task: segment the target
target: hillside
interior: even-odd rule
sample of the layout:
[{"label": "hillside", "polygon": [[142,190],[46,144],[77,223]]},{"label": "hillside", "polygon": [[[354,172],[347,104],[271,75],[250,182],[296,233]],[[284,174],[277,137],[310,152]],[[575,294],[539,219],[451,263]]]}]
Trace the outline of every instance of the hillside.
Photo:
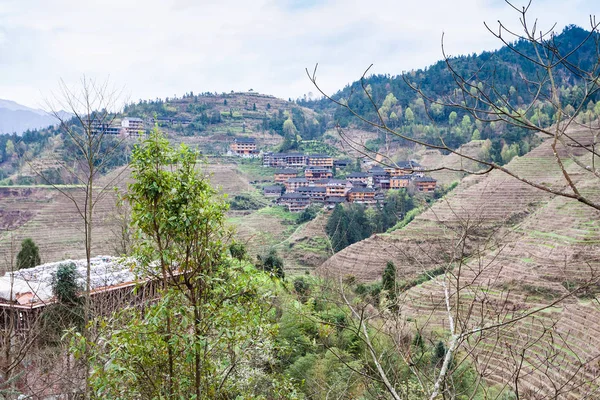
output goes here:
[{"label": "hillside", "polygon": [[[227,151],[227,145],[236,136],[252,137],[257,139],[260,146],[273,146],[281,143],[284,136],[293,136],[294,141],[296,133],[306,140],[321,137],[327,128],[328,118],[308,108],[302,107],[291,101],[286,101],[275,97],[254,92],[234,93],[211,93],[194,94],[189,93],[180,98],[151,101],[143,101],[125,106],[123,114],[130,117],[137,117],[156,122],[159,127],[168,132],[171,136],[187,143],[199,145],[204,152],[210,154],[222,154]],[[283,128],[286,120],[294,121],[290,128]]]},{"label": "hillside", "polygon": [[[337,253],[316,270],[319,274],[327,276],[353,276],[362,281],[379,280],[387,261],[393,261],[397,267],[399,280],[408,282],[427,272],[432,279],[403,293],[402,312],[412,329],[419,328],[435,337],[443,337],[448,323],[445,311],[442,277],[435,278],[437,268],[457,264],[457,245],[464,243],[460,283],[459,319],[466,330],[488,322],[518,317],[539,306],[557,300],[588,280],[595,282],[600,265],[597,255],[600,250],[600,213],[576,202],[548,194],[495,171],[487,176],[468,176],[459,187],[405,227],[390,234],[377,235]],[[526,398],[541,398],[545,396],[572,399],[579,398],[595,386],[598,375],[600,311],[590,300],[598,290],[596,283],[556,306],[504,328],[501,342],[493,330],[464,345],[475,352],[478,370],[489,382],[503,384],[514,379],[517,372],[515,366],[523,356],[521,395]],[[507,167],[525,177],[550,187],[563,188],[565,182],[554,160],[551,143],[545,142],[525,156],[513,160]],[[569,161],[566,168],[585,193],[600,199],[597,182]],[[590,139],[586,132],[571,130],[573,137],[583,140]],[[452,301],[451,309],[455,312],[456,288],[454,282],[450,294]],[[575,154],[585,161],[589,161],[580,148]],[[460,237],[467,231],[464,242]]]}]

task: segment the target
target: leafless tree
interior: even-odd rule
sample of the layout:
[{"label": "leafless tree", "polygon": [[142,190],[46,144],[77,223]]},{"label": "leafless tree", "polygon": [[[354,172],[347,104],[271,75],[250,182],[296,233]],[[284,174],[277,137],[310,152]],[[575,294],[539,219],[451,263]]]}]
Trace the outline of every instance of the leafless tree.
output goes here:
[{"label": "leafless tree", "polygon": [[[73,153],[63,155],[55,160],[63,174],[67,175],[73,184],[67,187],[55,183],[46,171],[36,166],[35,162],[28,161],[30,168],[44,181],[70,200],[81,219],[83,226],[84,243],[87,265],[84,293],[84,327],[93,317],[90,297],[91,289],[91,266],[93,235],[93,228],[95,224],[95,207],[111,190],[122,177],[122,171],[111,178],[101,181],[102,174],[106,172],[113,159],[122,148],[127,135],[115,137],[108,132],[119,113],[122,101],[120,91],[111,87],[108,81],[101,82],[83,77],[79,85],[72,88],[61,80],[59,93],[46,102],[51,114],[59,121],[59,127],[65,141]],[[90,394],[87,388],[88,372],[86,370],[86,394]]]}]

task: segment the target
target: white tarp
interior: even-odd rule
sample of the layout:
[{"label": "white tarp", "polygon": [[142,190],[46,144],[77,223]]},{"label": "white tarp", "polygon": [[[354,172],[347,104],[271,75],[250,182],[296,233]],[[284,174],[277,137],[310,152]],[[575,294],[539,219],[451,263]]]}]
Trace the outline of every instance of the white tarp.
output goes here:
[{"label": "white tarp", "polygon": [[[7,272],[0,280],[0,299],[7,301],[16,301],[25,294],[31,293],[29,302],[33,303],[50,300],[53,296],[52,291],[52,281],[60,265],[72,263],[76,265],[77,281],[80,288],[85,288],[87,260],[67,260],[39,265],[33,268],[25,269],[13,272]],[[135,270],[136,264],[135,260],[131,258],[104,256],[99,256],[91,259],[91,288],[93,289],[130,282],[136,280]]]}]

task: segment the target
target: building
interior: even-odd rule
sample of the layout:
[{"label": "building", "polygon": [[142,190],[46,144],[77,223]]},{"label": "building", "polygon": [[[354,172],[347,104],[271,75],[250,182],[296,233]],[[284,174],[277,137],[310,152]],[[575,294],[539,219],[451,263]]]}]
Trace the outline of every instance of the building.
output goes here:
[{"label": "building", "polygon": [[421,172],[425,170],[425,168],[419,164],[419,163],[414,160],[410,160],[411,165],[414,171],[416,171]]},{"label": "building", "polygon": [[369,175],[368,173],[360,172],[354,172],[349,175],[345,178],[350,182],[351,182],[353,186],[367,186],[369,182]]},{"label": "building", "polygon": [[326,191],[326,195],[330,197],[344,197],[344,199],[353,186],[352,183],[346,180],[334,179],[327,180],[325,185]]},{"label": "building", "polygon": [[353,187],[349,192],[347,196],[349,202],[353,203],[366,204],[375,204],[375,190],[371,188]]},{"label": "building", "polygon": [[265,186],[263,189],[263,193],[265,197],[273,197],[278,198],[282,195],[283,191],[283,187],[279,185],[274,185],[272,186]]},{"label": "building", "polygon": [[370,178],[371,178],[370,184],[374,187],[380,187],[387,186],[389,189],[389,178],[390,178],[389,174],[382,170],[381,171],[377,170],[371,174]]},{"label": "building", "polygon": [[305,178],[290,178],[284,184],[286,188],[286,192],[291,193],[295,192],[298,188],[302,187],[306,187],[309,186],[310,182]]},{"label": "building", "polygon": [[145,135],[145,130],[144,121],[140,118],[128,117],[121,120],[121,127],[124,128],[128,136],[141,136]]},{"label": "building", "polygon": [[428,193],[430,192],[434,192],[436,187],[437,181],[433,178],[425,176],[415,176],[411,181],[417,191],[422,192]]},{"label": "building", "polygon": [[307,195],[311,200],[312,201],[324,201],[326,196],[327,191],[325,187],[305,186],[307,187],[301,187],[296,190],[296,193]]},{"label": "building", "polygon": [[305,169],[305,178],[310,181],[314,181],[322,179],[329,179],[333,177],[332,171],[329,169],[324,167],[310,166]]},{"label": "building", "polygon": [[416,174],[414,173],[422,171],[425,169],[413,159],[409,161],[400,161],[396,163],[392,166],[384,167],[384,171],[388,173],[391,177],[398,176]]},{"label": "building", "polygon": [[289,169],[285,168],[287,169],[280,169],[275,171],[274,176],[274,181],[277,183],[283,183],[283,184],[288,181],[288,179],[297,177],[298,171],[294,169]]},{"label": "building", "polygon": [[264,154],[263,155],[263,166],[273,167],[288,168],[300,168],[306,166],[308,161],[307,156],[301,153],[275,153],[269,152]]},{"label": "building", "polygon": [[337,168],[346,168],[354,163],[349,159],[343,159],[341,160],[334,160],[333,165]]},{"label": "building", "polygon": [[347,201],[345,197],[333,196],[329,197],[326,197],[325,202],[325,207],[329,209],[333,209],[338,204],[342,204],[346,202]]},{"label": "building", "polygon": [[[83,259],[42,264],[35,267],[6,273],[0,277],[0,330],[6,328],[9,324],[18,332],[25,332],[35,326],[46,307],[56,303],[52,288],[52,282],[61,264],[69,264],[75,267],[79,285],[85,285],[84,279],[87,268],[87,260]],[[105,315],[126,307],[139,306],[156,300],[160,293],[162,282],[157,278],[158,274],[153,274],[147,277],[141,277],[135,273],[137,261],[132,258],[125,259],[121,257],[101,256],[91,258],[90,263],[91,281],[90,304],[92,315]],[[181,275],[179,271],[173,271],[174,276]]]},{"label": "building", "polygon": [[412,175],[402,175],[400,176],[392,176],[390,179],[390,189],[399,189],[408,188],[410,182],[413,177]]},{"label": "building", "polygon": [[386,178],[379,179],[377,183],[377,187],[381,189],[386,190],[390,189],[390,180],[388,176],[384,177]]},{"label": "building", "polygon": [[127,132],[120,126],[116,126],[109,123],[101,122],[97,120],[92,120],[90,126],[91,124],[91,130],[93,134],[98,135],[117,135],[124,134]]},{"label": "building", "polygon": [[333,158],[331,156],[324,154],[312,154],[307,157],[308,162],[306,163],[310,166],[313,166],[329,168],[333,168],[334,162]]},{"label": "building", "polygon": [[259,153],[257,147],[257,145],[254,138],[236,138],[230,145],[230,153],[233,155],[245,158],[253,158],[258,157]]},{"label": "building", "polygon": [[310,202],[310,198],[307,194],[293,193],[285,193],[277,200],[278,204],[282,205],[287,206],[290,212],[298,212],[303,210],[309,206]]}]

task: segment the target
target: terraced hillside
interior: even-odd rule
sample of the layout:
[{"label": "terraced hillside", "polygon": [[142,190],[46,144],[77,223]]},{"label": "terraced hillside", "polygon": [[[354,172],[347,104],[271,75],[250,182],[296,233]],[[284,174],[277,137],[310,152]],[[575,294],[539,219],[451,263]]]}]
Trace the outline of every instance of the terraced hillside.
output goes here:
[{"label": "terraced hillside", "polygon": [[[0,261],[0,273],[7,268],[13,242],[18,253],[21,241],[25,238],[32,238],[39,247],[43,262],[51,262],[71,258],[85,258],[83,231],[83,223],[72,201],[55,189],[45,186],[23,186],[21,187],[0,187],[0,254],[5,255]],[[115,242],[119,236],[118,221],[115,209],[116,197],[110,189],[102,195],[96,206],[93,230],[93,255],[116,255]],[[251,187],[246,176],[238,172],[236,164],[226,163],[214,163],[203,166],[204,170],[210,178],[213,185],[225,193],[234,194],[244,191]],[[116,187],[124,190],[129,179],[128,170],[118,169],[105,176],[98,184],[99,189],[108,184],[109,188]],[[74,196],[79,204],[83,204],[84,193],[80,187],[66,187],[62,189]]]},{"label": "terraced hillside", "polygon": [[[448,168],[456,170],[477,171],[483,168],[480,164],[465,159],[455,154],[442,155],[440,151],[430,149],[421,152],[420,162],[425,168],[429,169]],[[431,172],[431,176],[438,180],[439,184],[447,185],[455,181],[459,181],[467,174],[445,169],[443,170]],[[466,156],[477,158],[481,156],[482,148],[485,144],[485,140],[474,140],[463,145],[456,151]]]},{"label": "terraced hillside", "polygon": [[250,257],[254,258],[258,255],[264,255],[273,247],[283,259],[286,274],[293,275],[301,274],[307,271],[311,271],[326,260],[331,254],[324,228],[326,221],[326,215],[320,215],[312,221],[300,225],[296,224],[297,215],[284,210],[280,207],[266,207],[257,211],[239,212],[229,212],[229,223],[235,230],[235,238],[246,245]]},{"label": "terraced hillside", "polygon": [[[335,255],[317,269],[320,274],[329,276],[352,275],[363,281],[379,280],[388,259],[396,263],[399,279],[408,280],[441,266],[450,269],[450,274],[436,277],[405,292],[401,314],[413,328],[418,327],[434,338],[446,338],[448,334],[448,318],[444,286],[448,288],[450,307],[461,333],[501,323],[497,329],[488,328],[464,341],[459,358],[467,356],[487,381],[503,385],[508,384],[525,399],[556,398],[562,399],[597,398],[600,369],[600,309],[595,301],[600,273],[600,213],[575,201],[554,196],[496,172],[482,177],[470,176],[446,199],[437,203],[404,228],[387,235],[378,235],[351,246]],[[508,167],[526,178],[551,188],[563,188],[566,183],[555,162],[550,143],[546,142],[525,156],[512,161]],[[583,172],[571,161],[567,161],[565,166],[584,194],[600,199],[599,182]],[[591,165],[581,149],[575,146],[574,151],[586,165]],[[571,132],[581,140],[590,137],[583,132]],[[545,306],[552,306],[530,316],[526,314]],[[506,325],[502,323],[520,317],[516,323]],[[581,288],[570,297],[570,291]]]}]

